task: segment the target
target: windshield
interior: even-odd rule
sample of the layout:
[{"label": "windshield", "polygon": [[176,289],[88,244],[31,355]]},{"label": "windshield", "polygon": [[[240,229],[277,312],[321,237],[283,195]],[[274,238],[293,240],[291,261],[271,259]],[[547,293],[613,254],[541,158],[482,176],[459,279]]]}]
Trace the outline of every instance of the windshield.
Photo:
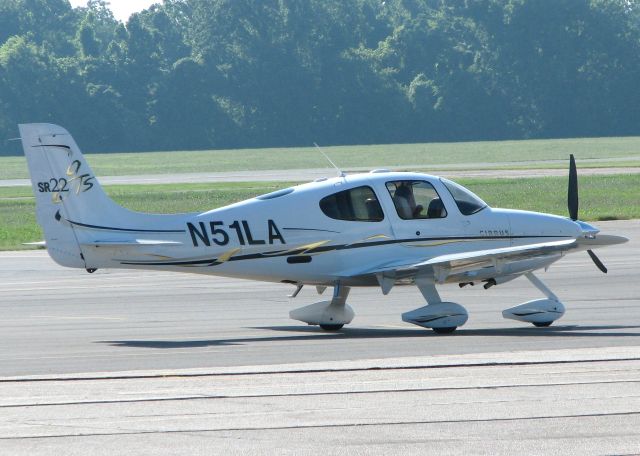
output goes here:
[{"label": "windshield", "polygon": [[472,215],[487,207],[487,204],[478,197],[467,189],[456,183],[441,177],[441,181],[450,193],[459,209],[463,215]]}]

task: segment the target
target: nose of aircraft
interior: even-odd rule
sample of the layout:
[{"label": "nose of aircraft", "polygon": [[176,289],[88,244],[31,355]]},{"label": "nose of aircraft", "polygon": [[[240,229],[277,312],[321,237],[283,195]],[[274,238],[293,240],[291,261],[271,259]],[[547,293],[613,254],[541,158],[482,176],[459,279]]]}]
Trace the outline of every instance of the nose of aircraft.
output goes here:
[{"label": "nose of aircraft", "polygon": [[597,234],[600,230],[594,226],[588,223],[578,220],[572,221],[580,228],[581,232],[580,234],[586,238],[593,237]]},{"label": "nose of aircraft", "polygon": [[576,238],[588,233],[594,234],[598,232],[597,228],[582,222],[575,222],[567,218],[554,215],[535,212],[512,210],[500,210],[508,215],[513,236],[540,237],[550,238],[553,237],[565,238],[570,237]]}]

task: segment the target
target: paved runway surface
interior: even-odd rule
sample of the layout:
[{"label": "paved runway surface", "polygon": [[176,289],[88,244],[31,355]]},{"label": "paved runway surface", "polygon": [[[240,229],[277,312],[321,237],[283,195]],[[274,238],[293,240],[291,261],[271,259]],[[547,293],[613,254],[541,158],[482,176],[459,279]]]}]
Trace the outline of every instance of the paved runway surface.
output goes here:
[{"label": "paved runway surface", "polygon": [[210,277],[147,272],[99,271],[92,275],[55,266],[43,252],[0,253],[0,454],[179,454],[253,453],[404,454],[429,451],[451,454],[640,454],[640,282],[638,278],[640,221],[598,223],[604,232],[626,235],[632,242],[597,252],[611,271],[603,276],[585,254],[569,255],[540,276],[566,304],[567,314],[551,328],[541,329],[500,318],[502,309],[539,296],[539,292],[522,279],[490,289],[442,287],[443,298],[463,304],[470,312],[469,322],[453,336],[443,336],[400,322],[400,313],[424,305],[416,288],[396,288],[386,298],[376,289],[355,289],[349,297],[357,319],[340,333],[328,334],[286,319],[289,310],[318,300],[315,290],[304,289],[295,301],[286,297],[293,287]]}]

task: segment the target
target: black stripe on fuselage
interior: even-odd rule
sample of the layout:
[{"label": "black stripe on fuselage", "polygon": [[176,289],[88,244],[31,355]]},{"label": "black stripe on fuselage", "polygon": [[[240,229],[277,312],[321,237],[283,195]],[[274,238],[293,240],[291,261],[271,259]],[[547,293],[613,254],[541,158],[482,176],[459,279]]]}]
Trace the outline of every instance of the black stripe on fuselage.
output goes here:
[{"label": "black stripe on fuselage", "polygon": [[57,144],[43,144],[39,145],[35,145],[31,147],[57,147],[67,149],[67,150],[71,150],[70,146]]},{"label": "black stripe on fuselage", "polygon": [[[470,237],[448,237],[401,239],[384,240],[378,241],[337,245],[321,246],[310,249],[304,248],[293,250],[270,252],[265,252],[234,256],[224,262],[249,260],[269,258],[293,256],[303,254],[312,254],[323,253],[334,251],[370,247],[420,241],[457,241],[480,240],[501,240],[524,239],[555,238],[572,238],[569,236],[474,236]],[[153,262],[143,262],[121,261],[121,264],[132,265],[167,266],[194,266],[198,265],[209,266],[216,266],[223,263],[215,258],[210,259],[173,261]]]},{"label": "black stripe on fuselage", "polygon": [[307,231],[324,232],[335,233],[339,234],[341,232],[337,231],[322,229],[306,228],[288,227],[284,227],[281,229],[285,230],[294,231]]},{"label": "black stripe on fuselage", "polygon": [[70,220],[66,220],[73,225],[80,226],[86,228],[101,230],[107,230],[123,232],[132,232],[155,233],[185,233],[187,230],[151,230],[147,229],[127,228],[111,227],[95,225],[88,224],[77,222]]}]

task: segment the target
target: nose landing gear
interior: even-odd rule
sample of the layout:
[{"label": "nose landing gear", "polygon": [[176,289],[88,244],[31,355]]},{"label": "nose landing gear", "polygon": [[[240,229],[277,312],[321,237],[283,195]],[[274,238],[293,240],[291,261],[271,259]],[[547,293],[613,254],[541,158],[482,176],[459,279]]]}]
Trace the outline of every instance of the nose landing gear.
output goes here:
[{"label": "nose landing gear", "polygon": [[565,308],[554,293],[539,279],[531,272],[524,275],[537,288],[545,294],[547,298],[529,301],[520,305],[504,310],[503,313],[503,318],[532,323],[535,327],[548,327],[556,320],[562,317],[565,312]]}]

